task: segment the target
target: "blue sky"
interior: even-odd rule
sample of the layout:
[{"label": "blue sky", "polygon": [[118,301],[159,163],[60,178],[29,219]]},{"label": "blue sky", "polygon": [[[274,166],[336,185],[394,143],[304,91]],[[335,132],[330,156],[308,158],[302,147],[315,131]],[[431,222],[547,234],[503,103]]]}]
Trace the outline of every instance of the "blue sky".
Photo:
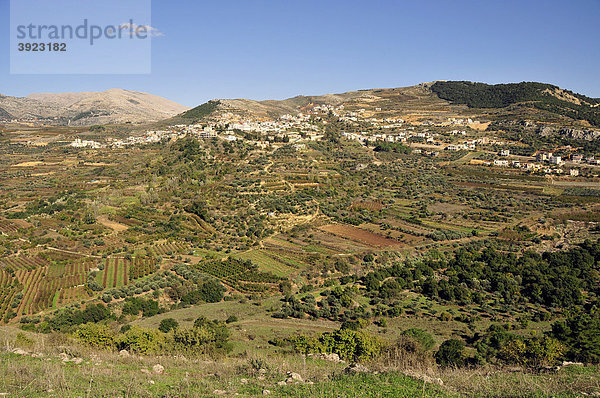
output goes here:
[{"label": "blue sky", "polygon": [[598,34],[600,23],[600,0],[554,1],[498,1],[484,0],[462,1],[310,0],[296,1],[274,0],[226,0],[220,1],[152,0],[152,25],[164,34],[152,39],[152,73],[145,75],[11,75],[9,65],[9,0],[0,1],[0,94],[22,96],[34,92],[100,91],[116,87],[153,93],[192,107],[213,98],[281,99],[301,94],[321,94],[366,88],[406,86],[433,80],[468,80],[492,83],[526,81],[549,82],[592,97],[600,97],[600,42]]}]

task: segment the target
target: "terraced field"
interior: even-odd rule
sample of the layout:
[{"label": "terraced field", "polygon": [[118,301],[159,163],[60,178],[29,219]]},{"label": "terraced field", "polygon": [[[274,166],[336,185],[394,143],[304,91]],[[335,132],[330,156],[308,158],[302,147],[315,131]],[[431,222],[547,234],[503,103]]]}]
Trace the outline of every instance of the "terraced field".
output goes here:
[{"label": "terraced field", "polygon": [[217,278],[230,287],[244,293],[264,293],[276,291],[278,288],[278,284],[283,278],[273,274],[259,271],[258,267],[247,260],[245,261],[233,258],[229,258],[224,260],[209,260],[201,262],[196,266],[200,271],[213,276]]},{"label": "terraced field", "polygon": [[111,288],[120,287],[129,284],[131,280],[145,276],[155,271],[156,265],[156,260],[152,257],[134,257],[130,258],[114,257],[110,257],[103,260],[103,269],[96,275],[96,281],[105,288]]},{"label": "terraced field", "polygon": [[258,265],[258,270],[265,272],[270,272],[277,276],[286,277],[293,273],[296,269],[280,260],[277,256],[268,251],[259,249],[260,250],[253,250],[242,253],[237,256],[242,259],[249,260]]},{"label": "terraced field", "polygon": [[14,256],[10,257],[6,257],[0,260],[0,267],[5,268],[9,268],[15,270],[32,270],[36,268],[41,267],[47,266],[51,264],[49,261],[39,256]]},{"label": "terraced field", "polygon": [[146,249],[148,255],[157,257],[158,256],[169,256],[177,253],[181,253],[189,250],[189,246],[187,244],[180,242],[166,242],[168,243],[163,243],[152,246]]}]

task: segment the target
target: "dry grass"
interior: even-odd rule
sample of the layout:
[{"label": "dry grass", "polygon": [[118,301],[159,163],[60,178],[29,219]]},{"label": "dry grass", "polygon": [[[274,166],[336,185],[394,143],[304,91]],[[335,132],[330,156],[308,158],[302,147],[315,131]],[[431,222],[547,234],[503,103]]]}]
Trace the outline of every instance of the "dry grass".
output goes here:
[{"label": "dry grass", "polygon": [[[374,362],[365,364],[378,375],[356,376],[344,376],[343,371],[347,364],[328,362],[320,359],[269,350],[245,352],[226,358],[212,358],[188,356],[137,356],[121,357],[117,352],[97,350],[79,344],[66,335],[56,333],[45,335],[23,332],[13,328],[0,328],[0,392],[16,396],[94,397],[99,396],[150,397],[190,397],[213,396],[216,390],[226,391],[227,395],[253,396],[261,395],[264,389],[272,390],[274,396],[363,396],[365,391],[369,391],[368,396],[401,396],[532,397],[566,397],[597,394],[600,390],[600,373],[597,367],[570,366],[553,373],[538,373],[521,369],[496,368],[491,366],[474,369],[439,369],[435,364],[431,351],[426,351],[409,340],[401,341]],[[285,380],[289,371],[300,374],[307,383],[297,385],[277,386],[278,382]],[[30,355],[20,355],[9,352],[16,346],[17,341]],[[65,354],[70,358],[82,358],[82,363],[65,362],[58,356]],[[151,367],[160,363],[165,369],[163,374],[155,374]],[[381,390],[372,393],[368,383],[377,383]]]}]

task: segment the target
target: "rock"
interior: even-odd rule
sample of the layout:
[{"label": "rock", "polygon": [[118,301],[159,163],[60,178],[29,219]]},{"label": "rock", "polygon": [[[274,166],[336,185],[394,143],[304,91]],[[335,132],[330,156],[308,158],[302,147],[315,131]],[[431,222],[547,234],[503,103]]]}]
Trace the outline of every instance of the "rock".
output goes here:
[{"label": "rock", "polygon": [[119,356],[123,358],[130,357],[130,355],[128,351],[124,349],[120,351],[119,352]]},{"label": "rock", "polygon": [[149,380],[149,384],[154,385],[155,384],[154,380]]},{"label": "rock", "polygon": [[436,384],[442,386],[443,386],[443,381],[439,378],[435,378],[424,375],[422,379],[423,379],[424,382],[432,384]]},{"label": "rock", "polygon": [[266,389],[262,391],[262,395],[270,395],[271,393],[271,391]]},{"label": "rock", "polygon": [[227,391],[223,390],[219,390],[217,389],[213,391],[213,395],[226,395],[227,393]]},{"label": "rock", "polygon": [[41,353],[33,353],[31,356],[35,358],[42,358],[44,355]]},{"label": "rock", "polygon": [[320,353],[318,354],[309,354],[308,356],[316,357],[317,358],[328,361],[337,363],[344,362],[346,361],[341,360],[338,354],[334,353],[329,353],[331,354],[325,353]]},{"label": "rock", "polygon": [[65,353],[63,352],[59,354],[58,357],[60,359],[64,362],[70,361],[69,360],[69,356]]},{"label": "rock", "polygon": [[148,370],[146,369],[141,369],[141,372],[145,374],[150,374],[152,373]]},{"label": "rock", "polygon": [[354,364],[349,366],[343,371],[346,373],[367,373],[370,371],[369,370],[366,366],[359,364]]},{"label": "rock", "polygon": [[30,354],[26,351],[20,348],[16,348],[11,352],[18,355],[27,355]]},{"label": "rock", "polygon": [[283,386],[287,385],[286,381],[279,381],[277,384],[277,385],[282,386]]},{"label": "rock", "polygon": [[292,381],[303,382],[303,379],[300,374],[292,372],[287,372],[288,378],[292,380]]},{"label": "rock", "polygon": [[341,362],[340,358],[338,354],[334,353],[326,354],[327,353],[323,354],[322,353],[322,358],[328,361],[335,362],[337,363]]},{"label": "rock", "polygon": [[75,357],[77,358],[72,358],[71,361],[72,362],[78,365],[82,363],[83,361],[83,359],[79,357]]},{"label": "rock", "polygon": [[244,378],[243,378],[240,380],[241,384],[248,384],[248,380]]},{"label": "rock", "polygon": [[584,364],[580,362],[576,362],[564,361],[562,364],[563,367],[568,366],[584,366]]},{"label": "rock", "polygon": [[155,364],[152,369],[155,374],[163,374],[165,369],[162,365],[158,364]]}]

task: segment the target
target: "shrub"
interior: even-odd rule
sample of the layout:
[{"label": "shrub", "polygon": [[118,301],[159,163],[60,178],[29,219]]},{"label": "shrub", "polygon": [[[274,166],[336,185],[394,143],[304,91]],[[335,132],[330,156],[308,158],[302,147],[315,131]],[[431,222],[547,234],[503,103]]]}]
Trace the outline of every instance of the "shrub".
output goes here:
[{"label": "shrub", "polygon": [[324,333],[317,339],[303,335],[293,336],[285,340],[290,342],[295,350],[305,354],[318,352],[323,353],[336,353],[342,359],[354,362],[361,361],[366,361],[375,358],[380,352],[382,348],[382,343],[375,337],[365,332],[346,329],[340,329],[333,332]]},{"label": "shrub", "polygon": [[232,349],[229,343],[229,331],[224,325],[217,321],[211,321],[201,317],[194,324],[193,328],[180,328],[176,329],[173,335],[175,344],[177,349],[199,353],[210,354],[223,354],[228,352]]},{"label": "shrub", "polygon": [[403,334],[394,343],[384,347],[380,356],[380,360],[386,369],[408,369],[412,370],[421,369],[425,370],[434,368],[435,360],[432,352],[424,348],[420,341],[413,337]]},{"label": "shrub", "polygon": [[113,331],[108,326],[94,323],[88,323],[80,326],[74,333],[75,338],[87,345],[98,348],[113,348],[115,345],[115,338]]},{"label": "shrub", "polygon": [[164,334],[154,329],[148,329],[135,326],[133,326],[123,334],[120,337],[117,344],[119,349],[124,349],[141,354],[156,354],[166,349],[170,349],[172,345],[168,343],[167,335]]},{"label": "shrub", "polygon": [[402,332],[402,335],[412,338],[419,342],[425,350],[430,350],[435,346],[435,341],[431,335],[423,329],[415,328],[411,328]]},{"label": "shrub", "polygon": [[171,318],[164,318],[160,323],[158,328],[161,332],[166,333],[167,333],[171,330],[177,329],[179,325],[177,321],[175,319]]},{"label": "shrub", "polygon": [[29,348],[33,347],[34,343],[34,341],[21,332],[19,332],[16,336],[15,342],[15,346],[17,346],[23,348]]},{"label": "shrub", "polygon": [[213,279],[209,279],[200,285],[199,290],[201,299],[208,303],[213,303],[220,302],[223,298],[225,290],[223,285],[217,281]]},{"label": "shrub", "polygon": [[540,338],[523,339],[517,338],[512,338],[503,343],[498,353],[498,357],[506,362],[527,366],[537,367],[542,366],[551,366],[556,364],[558,360],[565,352],[565,346],[557,340],[550,337],[545,336]]},{"label": "shrub", "polygon": [[454,339],[450,339],[443,342],[438,350],[435,355],[436,362],[443,367],[459,367],[464,365],[465,357],[464,349],[465,343],[461,340]]},{"label": "shrub", "polygon": [[600,307],[595,306],[588,310],[581,307],[575,307],[568,310],[566,319],[563,321],[557,321],[552,326],[552,335],[567,346],[567,357],[572,360],[582,361],[594,363],[600,363],[600,332]]}]

